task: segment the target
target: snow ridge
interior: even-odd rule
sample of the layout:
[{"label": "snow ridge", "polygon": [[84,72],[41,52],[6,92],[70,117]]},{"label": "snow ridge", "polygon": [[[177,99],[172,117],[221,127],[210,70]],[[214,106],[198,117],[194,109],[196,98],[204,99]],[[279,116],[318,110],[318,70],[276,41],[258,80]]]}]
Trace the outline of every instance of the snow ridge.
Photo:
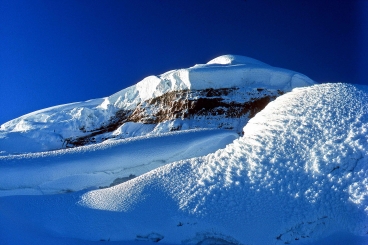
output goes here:
[{"label": "snow ridge", "polygon": [[[90,208],[119,212],[124,222],[140,219],[140,232],[155,230],[164,235],[166,242],[178,244],[184,241],[195,241],[199,234],[210,234],[206,237],[230,237],[234,244],[297,244],[301,241],[318,243],[318,239],[340,232],[363,236],[367,234],[368,218],[368,133],[368,88],[343,84],[323,84],[311,87],[296,89],[272,102],[244,126],[245,135],[223,149],[203,157],[182,161],[165,166],[126,183],[108,189],[89,192],[82,196],[81,204]],[[134,228],[125,227],[125,234],[135,234]],[[160,225],[152,221],[151,217],[161,217]],[[178,223],[186,225],[174,227]],[[146,215],[141,216],[142,209]]]}]

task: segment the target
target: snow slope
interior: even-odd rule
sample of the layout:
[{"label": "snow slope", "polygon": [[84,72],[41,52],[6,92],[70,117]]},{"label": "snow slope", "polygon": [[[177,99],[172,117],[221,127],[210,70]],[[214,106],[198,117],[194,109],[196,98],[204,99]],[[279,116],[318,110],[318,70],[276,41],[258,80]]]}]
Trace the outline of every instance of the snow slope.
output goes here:
[{"label": "snow slope", "polygon": [[103,240],[118,244],[139,244],[143,241],[164,244],[312,244],[368,244],[368,87],[343,84],[322,84],[296,89],[278,98],[250,120],[244,128],[244,136],[214,153],[204,156],[180,161],[163,166],[129,181],[109,188],[55,195],[19,196],[0,197],[0,236],[4,244],[37,244],[50,241],[55,244],[89,244]]},{"label": "snow slope", "polygon": [[136,137],[123,140],[107,141],[103,143],[82,147],[46,152],[7,156],[0,156],[0,196],[26,194],[51,194],[75,191],[90,188],[106,187],[117,181],[122,181],[140,175],[158,167],[179,160],[206,155],[226,146],[238,137],[235,132],[224,130],[205,130],[192,130],[168,133],[155,136]]},{"label": "snow slope", "polygon": [[[126,183],[109,189],[92,191],[83,195],[81,203],[89,208],[119,212],[123,221],[140,219],[139,229],[132,227],[124,227],[124,239],[134,239],[133,234],[155,231],[165,237],[166,242],[179,243],[185,241],[195,243],[207,238],[222,239],[233,243],[250,244],[284,244],[306,242],[322,238],[337,232],[345,232],[367,238],[368,214],[368,88],[342,84],[325,84],[296,90],[278,98],[252,119],[244,128],[245,135],[225,148],[207,156],[175,163],[164,167]],[[161,218],[159,226],[153,217]]]},{"label": "snow slope", "polygon": [[[286,92],[296,87],[308,86],[314,84],[312,80],[302,74],[288,70],[274,67],[248,57],[229,55],[225,55],[216,58],[208,63],[194,66],[189,68],[170,71],[158,76],[149,76],[135,85],[122,90],[108,97],[89,101],[56,106],[27,114],[3,124],[0,128],[0,155],[6,155],[53,150],[65,148],[71,140],[91,134],[91,138],[95,140],[94,134],[101,133],[96,139],[99,143],[108,137],[123,138],[144,135],[150,133],[157,134],[171,130],[169,121],[159,125],[140,125],[139,129],[135,126],[135,134],[117,127],[124,122],[115,122],[114,120],[135,110],[137,106],[148,100],[159,97],[174,91],[200,91],[206,89],[217,89],[241,87],[246,89],[245,94],[254,89],[261,89],[265,88],[269,90]],[[204,123],[185,123],[193,128],[200,127],[213,127],[217,128],[217,124],[209,126]],[[112,123],[118,124],[115,129],[110,127]]]}]

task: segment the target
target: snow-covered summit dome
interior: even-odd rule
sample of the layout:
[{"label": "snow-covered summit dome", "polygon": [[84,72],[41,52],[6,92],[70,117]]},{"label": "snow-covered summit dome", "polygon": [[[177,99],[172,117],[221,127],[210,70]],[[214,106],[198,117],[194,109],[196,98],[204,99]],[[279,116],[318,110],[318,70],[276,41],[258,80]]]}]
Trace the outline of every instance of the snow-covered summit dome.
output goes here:
[{"label": "snow-covered summit dome", "polygon": [[[243,98],[250,94],[244,90],[261,92],[267,90],[272,98],[276,93],[280,94],[288,92],[295,88],[313,85],[314,81],[301,73],[281,68],[271,66],[257,60],[248,57],[235,55],[222,55],[205,64],[195,65],[191,67],[173,70],[159,75],[148,76],[136,84],[107,97],[83,102],[56,106],[33,112],[10,121],[0,126],[0,154],[30,152],[64,148],[69,139],[82,136],[92,132],[107,130],[113,131],[117,128],[111,128],[111,124],[123,123],[122,116],[129,115],[135,111],[137,107],[162,96],[181,91],[195,91],[199,93],[208,90],[241,89]],[[231,96],[226,96],[228,101],[233,101],[239,103],[239,95],[232,94]],[[140,118],[147,118],[142,114],[137,112]],[[178,98],[169,98],[172,102]],[[180,103],[185,104],[183,99]],[[24,143],[19,144],[20,140]]]},{"label": "snow-covered summit dome", "polygon": [[105,101],[101,104],[101,108],[106,109],[111,106],[120,108],[125,107],[133,108],[139,103],[162,95],[169,92],[185,90],[195,90],[214,89],[238,87],[259,88],[267,88],[287,92],[297,87],[302,87],[314,85],[316,83],[308,77],[300,73],[279,67],[274,67],[252,58],[236,55],[223,55],[212,60],[205,64],[194,65],[193,67],[172,70],[157,76],[148,76],[141,81],[134,85],[105,98]]},{"label": "snow-covered summit dome", "polygon": [[228,54],[230,55],[223,55],[215,58],[206,63],[209,64],[215,64],[228,65],[245,64],[260,65],[265,66],[269,66],[269,65],[260,61],[249,57],[237,55],[232,55]]}]

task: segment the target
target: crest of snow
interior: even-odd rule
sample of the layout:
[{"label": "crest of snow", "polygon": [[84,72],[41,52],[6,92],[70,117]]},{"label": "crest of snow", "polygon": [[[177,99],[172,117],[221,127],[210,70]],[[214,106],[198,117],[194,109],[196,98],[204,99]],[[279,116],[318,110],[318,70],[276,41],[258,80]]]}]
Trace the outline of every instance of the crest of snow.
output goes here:
[{"label": "crest of snow", "polygon": [[[206,64],[193,66],[189,68],[169,71],[159,76],[150,76],[133,86],[118,92],[108,98],[109,103],[119,107],[126,104],[135,106],[136,103],[160,96],[168,92],[190,89],[198,90],[210,88],[214,88],[247,87],[262,87],[271,88],[289,91],[296,87],[309,86],[315,84],[312,80],[302,74],[285,69],[273,67],[257,60],[245,56],[225,55],[214,59]],[[103,108],[107,108],[107,103],[105,103]]]},{"label": "crest of snow", "polygon": [[229,244],[298,244],[302,241],[312,242],[338,232],[347,232],[354,235],[362,236],[367,234],[368,220],[368,87],[361,87],[343,84],[323,84],[310,87],[296,89],[272,102],[244,127],[245,135],[221,150],[203,157],[178,162],[162,167],[123,184],[106,189],[91,191],[82,196],[80,203],[84,206],[90,208],[120,212],[119,218],[123,224],[134,224],[139,220],[139,227],[128,225],[120,228],[118,238],[129,240],[133,234],[157,232],[165,237],[165,242],[174,244],[202,242],[197,237],[202,236]]},{"label": "crest of snow", "polygon": [[238,55],[224,55],[217,57],[206,63],[209,64],[213,64],[230,65],[243,64],[248,65],[252,65],[269,66],[267,64],[252,58]]}]

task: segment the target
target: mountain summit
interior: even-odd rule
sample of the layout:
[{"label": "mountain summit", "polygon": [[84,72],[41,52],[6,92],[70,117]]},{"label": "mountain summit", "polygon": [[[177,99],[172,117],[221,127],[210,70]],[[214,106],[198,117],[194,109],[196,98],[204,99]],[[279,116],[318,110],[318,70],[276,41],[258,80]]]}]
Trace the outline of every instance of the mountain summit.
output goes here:
[{"label": "mountain summit", "polygon": [[185,69],[172,70],[158,76],[149,76],[134,85],[105,98],[51,107],[28,114],[7,122],[0,127],[0,155],[16,154],[54,150],[98,143],[108,140],[121,139],[145,135],[155,135],[166,132],[199,128],[219,128],[232,130],[241,135],[243,127],[251,117],[261,110],[272,100],[296,87],[310,86],[315,83],[305,75],[285,69],[273,67],[257,60],[243,56],[231,55],[225,55],[216,58],[205,64],[201,64]]},{"label": "mountain summit", "polygon": [[0,235],[2,244],[68,244],[77,245],[108,241],[118,244],[149,244],[155,241],[164,244],[228,245],[299,244],[308,245],[343,244],[368,244],[368,87],[348,84],[316,84],[304,75],[284,69],[272,67],[254,59],[240,56],[227,55],[216,58],[208,63],[149,77],[135,85],[106,98],[48,108],[15,119],[1,126],[0,147],[3,154],[0,159]]}]

